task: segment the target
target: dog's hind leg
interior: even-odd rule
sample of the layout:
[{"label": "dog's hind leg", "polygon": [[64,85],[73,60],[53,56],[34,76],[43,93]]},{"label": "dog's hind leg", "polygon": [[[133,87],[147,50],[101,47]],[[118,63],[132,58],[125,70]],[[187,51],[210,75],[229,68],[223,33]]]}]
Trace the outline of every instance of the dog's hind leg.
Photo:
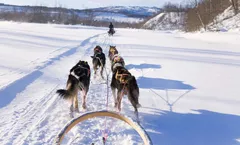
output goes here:
[{"label": "dog's hind leg", "polygon": [[74,113],[74,109],[73,102],[74,104],[74,99],[72,97],[71,102],[70,109],[70,113],[69,114],[71,118],[74,118],[73,111]]},{"label": "dog's hind leg", "polygon": [[117,102],[116,92],[116,88],[112,87],[111,88],[114,99],[114,107],[116,108],[118,103]]},{"label": "dog's hind leg", "polygon": [[101,66],[101,70],[100,73],[102,78],[104,79],[103,74],[104,66]]},{"label": "dog's hind leg", "polygon": [[136,116],[137,122],[139,123],[138,109],[140,106],[138,99],[139,98],[135,96],[134,98],[132,95],[137,95],[137,94],[130,92],[128,92],[128,98],[134,108],[134,113]]},{"label": "dog's hind leg", "polygon": [[78,94],[76,92],[76,95],[74,97],[74,111],[79,113],[80,111],[79,112],[78,101]]},{"label": "dog's hind leg", "polygon": [[136,119],[138,123],[140,123],[138,111],[138,109],[134,107],[135,110],[134,114],[135,112]]},{"label": "dog's hind leg", "polygon": [[93,67],[94,71],[94,78],[96,78],[97,70],[97,65],[95,63]]},{"label": "dog's hind leg", "polygon": [[123,95],[121,88],[119,91],[118,89],[117,96],[117,106],[119,113],[121,110],[121,103],[124,93]]},{"label": "dog's hind leg", "polygon": [[86,106],[86,91],[84,90],[82,90],[82,108],[84,109],[88,108]]}]

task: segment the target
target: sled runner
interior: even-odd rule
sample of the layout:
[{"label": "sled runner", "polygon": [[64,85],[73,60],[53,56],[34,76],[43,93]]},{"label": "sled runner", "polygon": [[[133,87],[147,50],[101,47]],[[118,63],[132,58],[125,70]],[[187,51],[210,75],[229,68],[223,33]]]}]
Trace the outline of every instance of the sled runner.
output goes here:
[{"label": "sled runner", "polygon": [[125,122],[131,126],[139,135],[142,139],[145,145],[152,145],[152,142],[149,136],[146,131],[145,131],[141,125],[135,122],[131,119],[127,117],[114,112],[108,111],[98,111],[96,112],[90,112],[82,115],[74,119],[73,119],[68,123],[65,126],[59,133],[57,136],[55,144],[58,145],[60,145],[65,135],[66,134],[76,125],[79,123],[92,118],[97,117],[111,117]]}]

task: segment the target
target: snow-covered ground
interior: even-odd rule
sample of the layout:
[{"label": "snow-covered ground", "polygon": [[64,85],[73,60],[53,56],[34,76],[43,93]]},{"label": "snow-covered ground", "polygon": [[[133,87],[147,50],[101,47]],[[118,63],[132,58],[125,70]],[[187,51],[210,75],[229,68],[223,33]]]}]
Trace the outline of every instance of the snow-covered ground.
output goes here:
[{"label": "snow-covered ground", "polygon": [[240,14],[239,12],[236,16],[233,9],[231,5],[230,7],[226,9],[223,13],[220,14],[215,18],[213,23],[209,24],[209,29],[220,31],[227,32],[225,31],[234,32],[239,32],[240,28]]},{"label": "snow-covered ground", "polygon": [[[64,88],[70,68],[80,59],[88,61],[91,65],[91,56],[96,45],[100,45],[107,54],[110,44],[115,45],[125,60],[126,66],[137,79],[140,89],[140,102],[142,106],[139,110],[140,122],[150,136],[154,145],[235,145],[240,144],[240,89],[240,44],[232,40],[239,40],[239,35],[225,33],[203,34],[199,35],[141,30],[119,29],[114,37],[108,37],[106,28],[99,28],[78,26],[48,25],[0,22],[0,46],[1,50],[0,55],[0,144],[34,145],[53,144],[56,135],[69,120],[69,104],[58,97],[55,93],[56,89]],[[64,144],[102,144],[102,131],[104,127],[104,118],[96,118],[80,123],[69,132],[64,140]],[[141,139],[131,127],[122,122],[112,119],[107,119],[109,134],[107,144],[121,145],[142,144]],[[105,105],[107,89],[98,76],[95,80],[92,75],[90,89],[87,98],[88,111],[94,111],[106,109]],[[133,109],[126,97],[124,97],[122,114],[129,116],[134,119]],[[110,96],[110,110],[113,110],[113,98]],[[110,67],[109,61],[107,62],[107,71]]]},{"label": "snow-covered ground", "polygon": [[156,30],[182,30],[184,29],[185,17],[185,13],[169,12],[163,12],[159,14],[146,22],[143,26],[143,28],[147,29]]}]

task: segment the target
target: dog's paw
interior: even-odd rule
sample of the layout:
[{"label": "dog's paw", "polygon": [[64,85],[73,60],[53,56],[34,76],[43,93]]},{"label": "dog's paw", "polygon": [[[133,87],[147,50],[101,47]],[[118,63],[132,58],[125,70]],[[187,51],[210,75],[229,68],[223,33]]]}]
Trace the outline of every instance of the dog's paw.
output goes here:
[{"label": "dog's paw", "polygon": [[72,112],[70,112],[69,115],[71,119],[74,118],[74,113]]},{"label": "dog's paw", "polygon": [[142,107],[141,104],[137,104],[136,107],[138,108]]},{"label": "dog's paw", "polygon": [[88,108],[81,108],[81,112],[83,113],[88,111]]},{"label": "dog's paw", "polygon": [[119,104],[115,103],[114,104],[114,108],[118,109],[117,108],[117,105]]},{"label": "dog's paw", "polygon": [[82,108],[86,110],[87,108],[86,104],[84,102],[82,105]]},{"label": "dog's paw", "polygon": [[80,113],[79,109],[75,109],[75,111],[76,113]]},{"label": "dog's paw", "polygon": [[101,75],[102,80],[104,80],[105,79],[103,75]]}]

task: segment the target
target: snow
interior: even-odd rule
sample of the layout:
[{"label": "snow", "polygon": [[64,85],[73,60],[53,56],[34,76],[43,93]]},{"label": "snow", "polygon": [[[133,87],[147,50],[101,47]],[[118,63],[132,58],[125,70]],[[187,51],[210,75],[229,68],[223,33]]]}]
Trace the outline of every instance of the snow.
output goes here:
[{"label": "snow", "polygon": [[[125,60],[127,68],[137,79],[140,90],[140,102],[142,106],[139,110],[140,123],[151,137],[154,145],[162,144],[175,145],[239,145],[240,131],[240,100],[239,95],[240,77],[240,52],[239,35],[235,33],[180,33],[165,31],[155,31],[128,29],[116,29],[116,35],[109,37],[106,33],[108,29],[92,27],[18,23],[8,22],[0,22],[1,51],[0,56],[0,145],[13,144],[26,145],[53,144],[55,138],[64,125],[71,120],[69,116],[69,103],[61,99],[54,93],[57,89],[65,87],[69,70],[80,59],[86,60],[92,66],[90,57],[96,44],[101,46],[106,54],[110,45],[115,45]],[[102,144],[102,131],[104,127],[105,118],[100,117],[83,122],[74,127],[66,136],[63,144]],[[142,140],[130,126],[120,121],[107,118],[107,129],[109,133],[107,144],[125,145],[142,144]],[[89,111],[98,111],[106,109],[106,100],[107,86],[101,83],[105,81],[99,77],[95,79],[92,74],[90,89],[87,98],[87,111],[81,111],[80,115]],[[133,108],[125,96],[122,103],[123,109],[120,113],[135,119]],[[110,96],[109,110],[114,111],[112,95]],[[107,58],[107,69],[110,73],[110,64]],[[79,95],[79,104],[81,100]]]},{"label": "snow", "polygon": [[159,14],[155,17],[147,21],[144,25],[144,27],[150,27],[150,28],[154,26],[152,25],[157,25],[159,23],[159,19],[165,15],[165,13],[161,13]]},{"label": "snow", "polygon": [[[197,32],[195,33],[182,33],[181,37],[183,37],[189,39],[194,39],[199,40],[206,41],[210,43],[215,43],[213,42],[218,43],[216,42],[223,44],[235,45],[239,45],[240,43],[240,37],[239,32],[231,32],[227,33],[223,32],[208,32],[200,33],[202,32]],[[224,49],[226,47],[224,46],[222,47],[220,47]],[[234,51],[238,51],[239,50],[238,48]],[[235,48],[233,47],[232,47],[233,49]],[[216,39],[211,39],[214,38]]]},{"label": "snow", "polygon": [[240,14],[239,12],[236,16],[234,13],[234,11],[232,7],[231,6],[228,8],[222,13],[216,17],[213,23],[209,24],[209,29],[214,30],[223,31],[223,32],[227,31],[232,32],[239,32],[240,28]]},{"label": "snow", "polygon": [[181,12],[182,13],[170,12],[163,12],[159,14],[146,22],[143,26],[143,28],[155,30],[183,30],[185,21],[185,13]]}]

